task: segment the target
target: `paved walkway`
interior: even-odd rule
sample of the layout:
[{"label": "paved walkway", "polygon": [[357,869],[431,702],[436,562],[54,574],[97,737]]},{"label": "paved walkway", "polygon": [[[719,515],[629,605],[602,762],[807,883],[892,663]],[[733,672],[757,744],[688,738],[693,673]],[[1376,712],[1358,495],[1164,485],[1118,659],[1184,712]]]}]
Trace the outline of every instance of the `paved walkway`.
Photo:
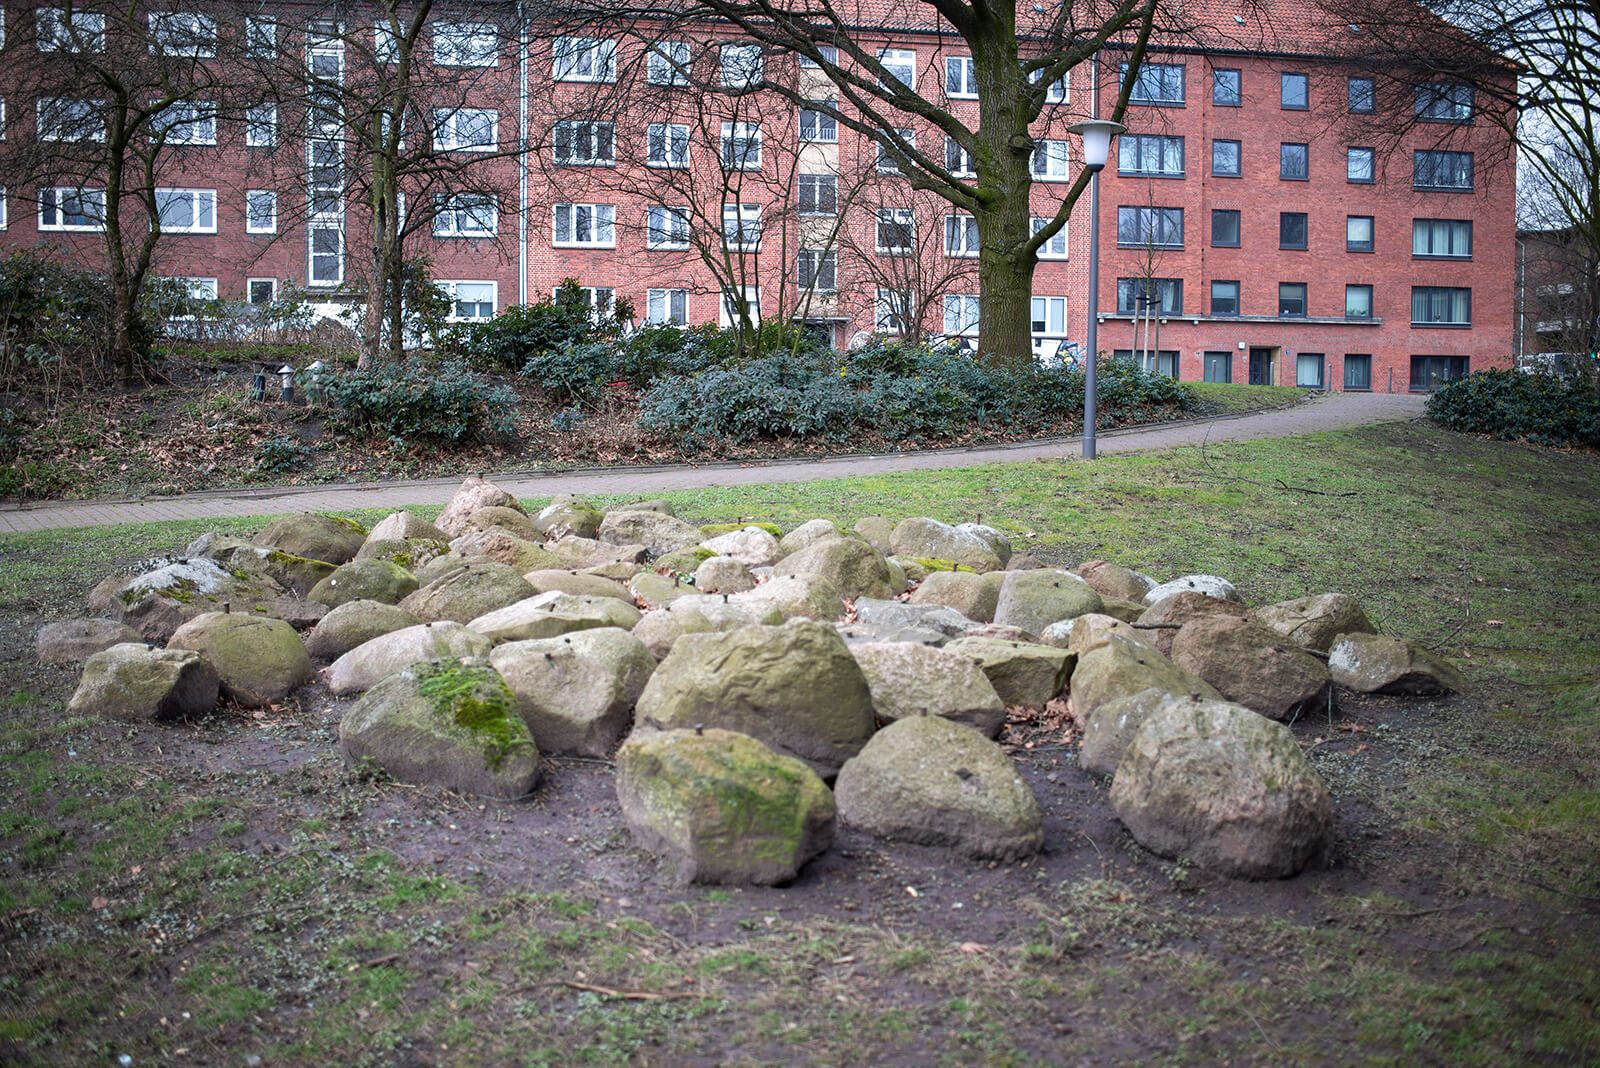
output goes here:
[{"label": "paved walkway", "polygon": [[[1080,438],[1057,438],[1020,444],[773,462],[579,469],[556,472],[517,471],[492,474],[493,480],[520,498],[550,497],[562,493],[656,496],[665,491],[720,486],[795,482],[1037,459],[1082,457]],[[172,520],[434,505],[446,504],[461,480],[457,478],[346,484],[296,488],[241,489],[198,492],[176,497],[0,505],[0,533]],[[1412,395],[1329,393],[1294,408],[1100,433],[1099,455],[1298,435],[1421,417],[1426,398]]]}]

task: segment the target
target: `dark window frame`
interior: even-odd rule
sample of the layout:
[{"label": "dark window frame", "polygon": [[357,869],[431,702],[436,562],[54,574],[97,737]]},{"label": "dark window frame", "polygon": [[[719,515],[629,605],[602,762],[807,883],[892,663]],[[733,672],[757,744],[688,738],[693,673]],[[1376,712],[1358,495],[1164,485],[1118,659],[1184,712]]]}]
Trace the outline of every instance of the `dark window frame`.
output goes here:
[{"label": "dark window frame", "polygon": [[[1212,105],[1220,107],[1242,107],[1242,73],[1240,69],[1230,68],[1214,68],[1212,72]],[[1232,75],[1231,91],[1225,91],[1223,75]]]},{"label": "dark window frame", "polygon": [[[1419,150],[1413,152],[1413,190],[1451,192],[1475,192],[1475,153],[1438,150]],[[1448,177],[1457,177],[1464,174],[1465,182],[1442,183],[1437,179],[1448,164],[1452,172]],[[1426,168],[1423,163],[1428,160]]]},{"label": "dark window frame", "polygon": [[[1426,260],[1451,260],[1461,262],[1473,260],[1474,228],[1472,220],[1426,218],[1413,218],[1412,258]],[[1429,232],[1428,245],[1433,246],[1434,228],[1437,224],[1445,224],[1444,236],[1447,247],[1453,243],[1458,228],[1465,228],[1467,250],[1465,254],[1455,254],[1447,252],[1417,252],[1417,229],[1423,224],[1428,224]]]},{"label": "dark window frame", "polygon": [[[1419,329],[1466,329],[1472,327],[1472,287],[1438,286],[1411,286],[1411,327]],[[1449,307],[1443,314],[1452,314],[1456,301],[1464,294],[1465,318],[1433,318],[1436,308]],[[1418,318],[1419,298],[1427,302],[1429,318]]]},{"label": "dark window frame", "polygon": [[[1211,173],[1213,177],[1242,178],[1242,141],[1237,139],[1212,139],[1212,154]],[[1217,166],[1217,149],[1219,145],[1233,145],[1235,150],[1234,167],[1232,171],[1218,171]]]},{"label": "dark window frame", "polygon": [[1158,316],[1180,317],[1183,312],[1183,278],[1124,277],[1117,280],[1117,309],[1119,314],[1136,314],[1138,310],[1133,300],[1141,290],[1149,294],[1153,289],[1159,300]]},{"label": "dark window frame", "polygon": [[[1374,184],[1376,173],[1376,156],[1375,149],[1364,146],[1347,146],[1347,183],[1354,184]],[[1354,158],[1352,154],[1362,152],[1367,153],[1368,176],[1364,178],[1352,177],[1351,172],[1351,164]]]},{"label": "dark window frame", "polygon": [[[1154,63],[1146,62],[1141,64],[1134,86],[1129,98],[1129,103],[1143,106],[1166,107],[1186,107],[1186,65],[1181,63]],[[1178,71],[1177,82],[1178,95],[1174,97],[1150,97],[1141,95],[1141,90],[1150,88],[1145,81],[1147,76],[1153,77],[1158,81],[1163,81],[1174,70]],[[1123,63],[1119,76],[1119,89],[1121,84],[1121,79],[1126,77],[1127,65]],[[1170,84],[1162,84],[1159,88],[1170,89]]]},{"label": "dark window frame", "polygon": [[[1211,216],[1211,247],[1236,248],[1241,246],[1242,234],[1242,212],[1237,209],[1212,209]],[[1232,227],[1232,241],[1220,239],[1218,225],[1219,217],[1231,217]]]},{"label": "dark window frame", "polygon": [[[1307,212],[1280,212],[1280,241],[1279,248],[1285,250],[1307,250],[1309,242],[1309,217]],[[1299,219],[1299,243],[1293,243],[1292,238],[1288,236],[1291,232],[1288,228],[1293,219]]]},{"label": "dark window frame", "polygon": [[[1369,320],[1376,318],[1374,310],[1375,289],[1372,284],[1346,284],[1345,319]],[[1367,315],[1352,315],[1350,309],[1350,296],[1352,290],[1365,290],[1367,298]]]},{"label": "dark window frame", "polygon": [[[1307,318],[1309,313],[1309,290],[1308,283],[1303,282],[1293,283],[1280,282],[1278,286],[1278,316],[1285,318]],[[1299,311],[1285,311],[1286,300],[1295,300],[1293,292],[1286,292],[1298,289]]]},{"label": "dark window frame", "polygon": [[[1291,181],[1309,181],[1309,143],[1280,143],[1280,180]],[[1294,174],[1294,161],[1297,155],[1300,173]]]},{"label": "dark window frame", "polygon": [[[1117,140],[1117,173],[1122,176],[1171,178],[1182,179],[1186,173],[1186,138],[1178,135],[1148,134],[1123,134]],[[1178,170],[1154,169],[1143,166],[1148,148],[1154,147],[1159,166],[1165,163],[1168,150],[1173,142],[1177,144]],[[1124,149],[1130,146],[1137,157],[1132,168],[1125,166]]]},{"label": "dark window frame", "polygon": [[[1306,73],[1285,71],[1280,73],[1280,109],[1285,110],[1309,110],[1309,77]],[[1298,79],[1299,91],[1299,103],[1291,103],[1291,85],[1297,84],[1290,79]]]},{"label": "dark window frame", "polygon": [[[1122,205],[1117,208],[1117,243],[1119,248],[1141,248],[1182,249],[1185,243],[1184,224],[1184,209],[1180,207],[1140,205]],[[1125,222],[1132,220],[1129,228],[1135,232],[1130,236],[1125,230]]]},{"label": "dark window frame", "polygon": [[[1241,314],[1240,308],[1241,300],[1241,283],[1237,280],[1212,280],[1210,288],[1210,314],[1214,316],[1237,316]],[[1217,286],[1233,286],[1233,293],[1231,298],[1232,310],[1218,310],[1217,301],[1218,297]]]},{"label": "dark window frame", "polygon": [[[1343,388],[1347,391],[1370,392],[1372,388],[1372,354],[1348,353],[1343,356]],[[1351,379],[1351,361],[1363,361],[1356,365],[1364,368],[1365,385],[1353,385]]]},{"label": "dark window frame", "polygon": [[[1346,248],[1347,252],[1366,253],[1373,253],[1375,249],[1375,217],[1370,215],[1347,215]],[[1364,243],[1352,242],[1350,234],[1350,225],[1352,221],[1365,219],[1368,225],[1368,238]]]},{"label": "dark window frame", "polygon": [[1368,77],[1351,76],[1347,81],[1347,107],[1350,114],[1374,114],[1376,110],[1376,79]]}]

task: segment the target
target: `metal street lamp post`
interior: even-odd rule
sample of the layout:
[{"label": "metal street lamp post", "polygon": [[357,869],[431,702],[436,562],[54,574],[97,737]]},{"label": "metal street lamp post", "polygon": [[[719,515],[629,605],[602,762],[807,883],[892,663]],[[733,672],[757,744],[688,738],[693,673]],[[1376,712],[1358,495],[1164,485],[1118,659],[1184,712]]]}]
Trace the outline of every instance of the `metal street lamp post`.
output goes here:
[{"label": "metal street lamp post", "polygon": [[1071,125],[1067,131],[1082,136],[1084,166],[1091,172],[1090,241],[1086,343],[1087,359],[1085,367],[1085,410],[1083,436],[1083,455],[1085,459],[1094,459],[1096,455],[1096,390],[1099,245],[1099,202],[1098,175],[1107,163],[1112,139],[1127,128],[1123,124],[1107,120],[1093,119]]}]

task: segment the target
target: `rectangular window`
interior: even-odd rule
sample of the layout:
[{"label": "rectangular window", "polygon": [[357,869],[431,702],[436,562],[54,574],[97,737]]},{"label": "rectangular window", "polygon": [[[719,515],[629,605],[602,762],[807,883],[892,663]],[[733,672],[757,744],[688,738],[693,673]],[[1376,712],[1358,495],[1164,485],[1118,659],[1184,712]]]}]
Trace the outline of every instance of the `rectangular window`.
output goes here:
[{"label": "rectangular window", "polygon": [[[838,65],[838,51],[836,47],[827,45],[816,45],[817,51],[823,62]],[[808,56],[802,55],[799,58],[799,66],[803,68],[816,69],[821,69],[821,65]]]},{"label": "rectangular window", "polygon": [[1292,110],[1305,110],[1309,108],[1308,77],[1302,73],[1282,73],[1281,78],[1281,108]]},{"label": "rectangular window", "polygon": [[1413,188],[1421,190],[1458,191],[1471,191],[1474,187],[1474,158],[1472,153],[1462,152],[1419,150],[1414,152],[1414,171]]},{"label": "rectangular window", "polygon": [[1419,392],[1432,391],[1468,374],[1468,358],[1463,356],[1412,356],[1410,362],[1410,375],[1409,390]]},{"label": "rectangular window", "polygon": [[246,211],[246,232],[251,233],[274,233],[277,229],[277,200],[275,192],[264,190],[248,190],[245,197]]},{"label": "rectangular window", "polygon": [[968,56],[951,56],[945,58],[945,88],[947,96],[953,98],[976,98],[978,94],[973,57]]},{"label": "rectangular window", "polygon": [[1308,226],[1306,213],[1286,212],[1280,214],[1280,248],[1302,250],[1307,248]]},{"label": "rectangular window", "polygon": [[1183,244],[1183,209],[1170,207],[1122,206],[1118,208],[1117,239],[1119,247],[1181,248]]},{"label": "rectangular window", "polygon": [[614,247],[614,206],[609,204],[569,204],[553,204],[553,244],[558,247]]},{"label": "rectangular window", "polygon": [[1420,121],[1433,122],[1467,123],[1472,120],[1474,108],[1473,88],[1469,85],[1444,83],[1430,83],[1415,86],[1414,97],[1415,114]]},{"label": "rectangular window", "polygon": [[245,20],[245,50],[247,55],[254,58],[272,58],[277,56],[277,19],[267,17],[247,16]]},{"label": "rectangular window", "polygon": [[8,227],[8,213],[7,192],[6,187],[0,185],[0,231],[5,231]]},{"label": "rectangular window", "polygon": [[1069,172],[1070,144],[1064,140],[1039,140],[1036,144],[1030,158],[1030,169],[1035,181],[1069,181]]},{"label": "rectangular window", "polygon": [[654,123],[647,125],[647,167],[687,168],[689,160],[689,127],[685,124]]},{"label": "rectangular window", "polygon": [[945,255],[953,257],[976,257],[979,253],[979,237],[977,221],[972,215],[945,215]]},{"label": "rectangular window", "polygon": [[163,230],[170,233],[217,233],[216,206],[216,191],[197,189],[165,189],[159,188],[154,191],[158,217]]},{"label": "rectangular window", "polygon": [[1368,77],[1349,77],[1347,85],[1348,111],[1357,114],[1371,114],[1375,112],[1375,79]]},{"label": "rectangular window", "polygon": [[680,249],[688,247],[690,236],[689,208],[660,205],[651,205],[647,209],[646,247],[652,249]]},{"label": "rectangular window", "polygon": [[[1063,103],[1068,100],[1070,71],[1061,75],[1047,86],[1045,98],[1047,103]],[[1047,69],[1040,69],[1030,72],[1029,77],[1030,83],[1036,85],[1047,76]]]},{"label": "rectangular window", "polygon": [[1304,388],[1322,389],[1324,384],[1323,372],[1324,366],[1324,355],[1319,353],[1302,353],[1296,355],[1296,386]]},{"label": "rectangular window", "polygon": [[721,160],[724,167],[733,170],[758,170],[761,166],[761,128],[759,123],[733,122],[722,122],[721,127]]},{"label": "rectangular window", "polygon": [[452,307],[446,319],[452,322],[486,322],[494,317],[497,303],[497,283],[490,281],[435,281],[434,285],[443,292]]},{"label": "rectangular window", "polygon": [[1031,298],[1031,332],[1036,335],[1045,335],[1064,336],[1066,332],[1066,296],[1036,296]]},{"label": "rectangular window", "polygon": [[1280,179],[1302,181],[1309,180],[1309,146],[1305,144],[1289,143],[1281,143],[1280,148]]},{"label": "rectangular window", "polygon": [[[1183,64],[1152,63],[1144,62],[1139,68],[1130,97],[1130,103],[1154,106],[1182,106],[1185,102],[1185,68]],[[1125,79],[1127,75],[1127,64],[1122,64],[1120,78]]]},{"label": "rectangular window", "polygon": [[56,8],[40,8],[36,15],[36,44],[39,52],[96,53],[103,52],[105,47],[105,19],[102,13]]},{"label": "rectangular window", "polygon": [[207,58],[215,56],[217,25],[214,17],[191,12],[154,12],[148,16],[151,55],[183,56]]},{"label": "rectangular window", "polygon": [[1241,72],[1236,69],[1225,69],[1219,68],[1212,71],[1212,102],[1214,106],[1235,107],[1242,106],[1242,91]]},{"label": "rectangular window", "polygon": [[1124,134],[1118,141],[1118,173],[1122,175],[1183,178],[1185,171],[1185,139],[1180,136],[1172,136],[1141,134]]},{"label": "rectangular window", "polygon": [[1471,322],[1471,289],[1454,287],[1414,286],[1412,290],[1412,326],[1469,326]]},{"label": "rectangular window", "polygon": [[687,289],[647,289],[647,322],[656,325],[687,325]]},{"label": "rectangular window", "polygon": [[760,293],[758,286],[744,286],[731,291],[724,290],[721,295],[720,323],[725,329],[743,321],[746,316],[751,323],[759,323],[761,316]]},{"label": "rectangular window", "polygon": [[468,238],[491,237],[497,233],[498,210],[496,197],[488,194],[453,194],[435,196],[436,211],[432,228],[433,236],[443,238],[464,237]]},{"label": "rectangular window", "polygon": [[563,120],[555,123],[553,134],[554,160],[556,164],[574,166],[615,166],[615,123],[571,120]]},{"label": "rectangular window", "polygon": [[245,143],[247,147],[271,147],[277,144],[277,108],[275,104],[264,103],[246,108],[245,117]]},{"label": "rectangular window", "polygon": [[215,104],[202,101],[179,101],[173,103],[155,116],[152,122],[152,139],[163,138],[165,144],[182,146],[199,145],[215,145],[217,141],[217,118]]},{"label": "rectangular window", "polygon": [[[900,167],[886,140],[880,139],[877,143],[877,149],[876,170],[880,173],[900,173]],[[911,129],[899,128],[894,133],[909,147],[914,149],[916,144],[915,131]]]},{"label": "rectangular window", "polygon": [[726,88],[743,89],[758,86],[763,78],[764,68],[762,46],[755,44],[742,45],[723,45],[720,49],[720,73],[722,86]]},{"label": "rectangular window", "polygon": [[[615,292],[611,287],[580,286],[579,291],[579,299],[576,303],[587,310],[590,322],[597,322],[610,314],[614,302]],[[553,292],[553,296],[559,296],[559,291]]]},{"label": "rectangular window", "polygon": [[433,50],[434,62],[442,66],[461,66],[498,67],[498,31],[494,25],[482,23],[456,23],[440,22],[433,26]]},{"label": "rectangular window", "polygon": [[554,81],[611,83],[616,81],[616,41],[583,37],[556,37],[552,55]]},{"label": "rectangular window", "polygon": [[308,285],[318,287],[336,286],[342,284],[344,277],[344,232],[341,224],[330,222],[314,223],[308,233]]},{"label": "rectangular window", "polygon": [[667,86],[687,86],[690,55],[688,41],[662,41],[651,45],[647,59],[647,82],[652,85]]},{"label": "rectangular window", "polygon": [[1307,283],[1279,283],[1278,315],[1285,317],[1304,317],[1308,315]]},{"label": "rectangular window", "polygon": [[835,117],[822,111],[802,108],[799,112],[799,134],[801,142],[814,143],[836,143],[838,139],[837,121]]},{"label": "rectangular window", "polygon": [[875,295],[874,320],[875,330],[880,333],[889,334],[905,334],[913,318],[914,293],[903,290],[884,288],[878,288]]},{"label": "rectangular window", "polygon": [[100,231],[104,229],[105,191],[100,189],[56,187],[40,189],[39,194],[39,230],[84,231]]},{"label": "rectangular window", "polygon": [[1240,246],[1241,230],[1241,214],[1240,210],[1222,209],[1213,209],[1211,215],[1212,223],[1211,244],[1216,247],[1236,247]]},{"label": "rectangular window", "polygon": [[758,251],[762,234],[762,206],[758,204],[723,204],[723,235],[725,248],[735,251]]},{"label": "rectangular window", "polygon": [[373,53],[376,63],[389,64],[397,61],[400,53],[401,37],[396,25],[387,18],[379,17],[374,21],[374,48]]},{"label": "rectangular window", "polygon": [[276,299],[278,284],[277,278],[248,278],[246,294],[247,303],[253,306],[263,306],[271,303]]},{"label": "rectangular window", "polygon": [[[1063,223],[1060,229],[1040,246],[1036,254],[1039,259],[1069,259],[1067,229],[1067,224]],[[1031,217],[1031,233],[1036,234],[1047,226],[1052,220],[1040,217]]]},{"label": "rectangular window", "polygon": [[975,167],[970,155],[957,141],[947,136],[945,140],[945,167],[954,177],[963,178],[975,177]]},{"label": "rectangular window", "polygon": [[980,321],[980,306],[978,294],[948,294],[943,299],[943,334],[954,337],[974,335],[978,330]]},{"label": "rectangular window", "polygon": [[1371,391],[1371,354],[1345,354],[1344,359],[1344,389],[1348,391]]},{"label": "rectangular window", "polygon": [[1473,224],[1471,220],[1413,219],[1413,258],[1426,258],[1472,259],[1472,246]]},{"label": "rectangular window", "polygon": [[832,250],[802,249],[799,253],[797,263],[797,281],[801,290],[822,293],[834,293],[837,287],[837,253]]},{"label": "rectangular window", "polygon": [[1218,351],[1204,351],[1203,357],[1202,380],[1208,382],[1231,383],[1231,373],[1232,353],[1225,350]]},{"label": "rectangular window", "polygon": [[434,109],[433,116],[435,130],[433,146],[436,151],[492,151],[497,145],[498,111],[494,109],[461,108],[457,109]]},{"label": "rectangular window", "polygon": [[1356,252],[1374,252],[1374,216],[1355,216],[1347,216],[1347,251]]},{"label": "rectangular window", "polygon": [[1212,175],[1219,177],[1241,177],[1241,142],[1237,140],[1219,140],[1212,141]]},{"label": "rectangular window", "polygon": [[799,212],[804,215],[831,216],[837,215],[838,197],[838,176],[831,174],[800,174],[798,178]]},{"label": "rectangular window", "polygon": [[912,253],[914,244],[914,215],[912,209],[879,209],[876,214],[876,226],[875,249],[879,254],[896,255],[908,255]]},{"label": "rectangular window", "polygon": [[102,101],[85,99],[42,97],[37,101],[37,139],[46,142],[102,142],[105,138],[105,120],[101,113]]},{"label": "rectangular window", "polygon": [[1183,309],[1183,280],[1176,278],[1118,278],[1118,312],[1140,314],[1155,306],[1159,314],[1176,315],[1181,314]]},{"label": "rectangular window", "polygon": [[1375,174],[1375,154],[1372,148],[1350,147],[1347,151],[1347,181],[1353,183],[1373,183]]},{"label": "rectangular window", "polygon": [[1240,283],[1235,280],[1211,282],[1210,307],[1210,314],[1216,316],[1226,315],[1230,316],[1239,314],[1240,303]]},{"label": "rectangular window", "polygon": [[878,58],[888,75],[907,89],[914,92],[916,88],[916,54],[914,50],[902,49],[887,49],[878,52]]},{"label": "rectangular window", "polygon": [[1346,286],[1345,318],[1369,319],[1373,317],[1373,286],[1369,284],[1351,284]]}]

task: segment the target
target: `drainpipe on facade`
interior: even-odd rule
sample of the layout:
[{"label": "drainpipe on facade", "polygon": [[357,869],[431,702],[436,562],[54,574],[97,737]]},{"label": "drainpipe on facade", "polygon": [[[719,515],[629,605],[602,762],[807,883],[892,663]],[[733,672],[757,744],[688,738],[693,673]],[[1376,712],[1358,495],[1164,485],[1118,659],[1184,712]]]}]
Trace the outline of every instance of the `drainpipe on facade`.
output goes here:
[{"label": "drainpipe on facade", "polygon": [[517,161],[519,184],[518,239],[518,303],[525,306],[528,301],[528,159],[527,128],[529,121],[529,45],[524,4],[519,0],[517,11],[519,35],[519,116]]},{"label": "drainpipe on facade", "polygon": [[1513,344],[1514,354],[1514,369],[1521,369],[1524,346],[1526,303],[1526,285],[1525,272],[1526,250],[1524,241],[1518,238],[1515,242],[1517,253],[1516,296],[1517,305],[1516,328]]}]

